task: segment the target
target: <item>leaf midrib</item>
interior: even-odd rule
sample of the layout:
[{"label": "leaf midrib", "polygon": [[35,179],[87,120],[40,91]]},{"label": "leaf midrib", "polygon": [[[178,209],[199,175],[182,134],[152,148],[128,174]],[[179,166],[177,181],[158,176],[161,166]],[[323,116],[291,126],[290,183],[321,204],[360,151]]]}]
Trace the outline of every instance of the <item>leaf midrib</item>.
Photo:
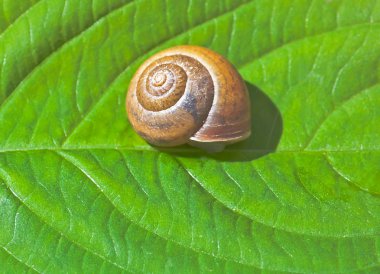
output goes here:
[{"label": "leaf midrib", "polygon": [[8,148],[0,149],[0,153],[24,152],[47,151],[79,151],[102,150],[110,150],[133,151],[149,152],[166,153],[201,153],[205,155],[217,156],[228,153],[264,153],[268,154],[279,153],[287,153],[291,154],[296,153],[315,154],[334,153],[368,153],[372,152],[376,153],[380,153],[380,148],[366,149],[335,149],[328,150],[324,149],[304,149],[284,150],[262,149],[226,149],[219,153],[207,153],[202,150],[194,148],[189,148],[185,149],[179,148],[164,148],[156,149],[153,147],[145,146],[147,147],[137,147],[115,146],[109,146],[93,145],[95,146],[90,146],[72,147],[68,146],[62,147],[34,147]]},{"label": "leaf midrib", "polygon": [[[239,261],[234,260],[236,259],[230,258],[226,258],[222,256],[213,254],[187,246],[182,243],[167,238],[161,235],[154,233],[159,237],[174,243],[183,247],[184,248],[192,250],[197,253],[203,253],[218,259],[226,261],[232,261],[239,264],[257,268],[258,266],[253,264],[249,264]],[[23,149],[25,150],[19,150],[9,151],[7,152],[28,151],[53,151],[55,152],[66,160],[72,164],[74,164],[61,154],[60,151],[64,153],[64,151],[77,150],[87,150],[91,147],[83,148],[72,149],[64,148],[51,148],[53,147],[48,148],[36,148],[33,150]],[[123,213],[121,213],[122,215],[133,223],[152,233],[148,228],[148,230],[144,227],[136,223]],[[141,151],[147,151],[147,149],[135,148],[130,150]],[[53,228],[53,229],[59,233],[64,237],[71,241],[72,240],[65,235]],[[153,152],[161,153],[162,152],[151,149],[149,150]],[[94,147],[93,145],[92,149],[103,149],[105,148]],[[10,187],[10,185],[6,184],[11,192],[14,194]],[[323,237],[325,236],[319,235],[313,235],[319,237]],[[212,195],[211,196],[220,202],[217,198]],[[103,258],[107,261],[113,264],[113,262]],[[23,200],[16,196],[18,200],[22,201]],[[102,192],[105,197],[108,195]],[[116,209],[117,207],[110,201]],[[82,173],[84,171],[80,168],[79,168]],[[90,179],[93,183],[94,183],[94,180]],[[264,269],[270,270],[270,268],[266,268]],[[294,151],[287,151],[292,153]],[[89,174],[83,173],[87,176]],[[223,202],[222,205],[226,206]],[[26,204],[25,206],[30,209]],[[40,219],[39,215],[36,216]],[[356,235],[350,235],[354,237]],[[100,255],[95,253],[94,255]],[[183,166],[183,168],[188,172]],[[326,237],[331,237],[330,235]],[[92,252],[86,248],[88,251]],[[189,174],[192,178],[191,174]],[[202,184],[200,184],[203,188]],[[80,244],[76,243],[80,246]],[[286,151],[283,152],[287,153]],[[245,216],[245,214],[242,215]],[[114,149],[116,148],[111,148]],[[307,153],[309,152],[304,152]],[[315,152],[310,152],[313,153]],[[44,221],[46,224],[45,220]],[[334,237],[336,236],[331,236]],[[103,256],[98,256],[101,257]]]}]

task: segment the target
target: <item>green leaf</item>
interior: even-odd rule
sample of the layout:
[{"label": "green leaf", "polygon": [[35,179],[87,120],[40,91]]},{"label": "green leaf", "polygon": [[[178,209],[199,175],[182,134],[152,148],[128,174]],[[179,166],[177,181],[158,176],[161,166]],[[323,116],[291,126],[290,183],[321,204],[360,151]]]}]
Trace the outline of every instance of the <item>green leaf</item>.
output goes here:
[{"label": "green leaf", "polygon": [[[302,0],[298,1],[262,0],[188,1],[124,0],[3,0],[0,11],[0,272],[93,273],[147,272],[152,273],[258,273],[285,272],[308,273],[375,273],[380,271],[380,41],[380,0]],[[128,122],[124,103],[129,81],[140,64],[157,51],[178,44],[193,44],[208,47],[224,55],[237,67],[247,84],[252,102],[252,135],[248,140],[228,147],[220,154],[208,154],[188,146],[159,150],[147,144],[133,130]]]}]

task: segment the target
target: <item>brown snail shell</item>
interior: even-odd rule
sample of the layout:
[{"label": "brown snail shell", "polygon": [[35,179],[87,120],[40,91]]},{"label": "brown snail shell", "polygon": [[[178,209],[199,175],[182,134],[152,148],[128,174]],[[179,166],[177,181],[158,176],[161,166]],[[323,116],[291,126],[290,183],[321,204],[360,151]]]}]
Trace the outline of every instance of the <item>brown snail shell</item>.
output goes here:
[{"label": "brown snail shell", "polygon": [[140,136],[153,145],[167,147],[188,143],[212,151],[224,149],[224,145],[234,143],[250,136],[250,102],[248,92],[245,83],[234,67],[222,56],[206,48],[195,46],[177,46],[160,52],[145,61],[137,71],[131,81],[128,92],[126,104],[129,121]]}]

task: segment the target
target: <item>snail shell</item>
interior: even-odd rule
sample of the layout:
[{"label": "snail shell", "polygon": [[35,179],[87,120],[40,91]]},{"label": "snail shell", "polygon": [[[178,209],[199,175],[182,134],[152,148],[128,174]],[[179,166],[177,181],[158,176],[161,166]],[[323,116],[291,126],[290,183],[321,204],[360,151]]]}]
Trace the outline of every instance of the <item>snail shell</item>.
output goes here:
[{"label": "snail shell", "polygon": [[158,53],[145,61],[137,71],[131,81],[128,92],[126,105],[130,123],[140,136],[153,145],[168,147],[187,143],[210,150],[222,150],[225,144],[233,143],[247,138],[250,134],[250,102],[248,92],[243,80],[234,67],[220,55],[206,48],[195,46],[177,46]]}]

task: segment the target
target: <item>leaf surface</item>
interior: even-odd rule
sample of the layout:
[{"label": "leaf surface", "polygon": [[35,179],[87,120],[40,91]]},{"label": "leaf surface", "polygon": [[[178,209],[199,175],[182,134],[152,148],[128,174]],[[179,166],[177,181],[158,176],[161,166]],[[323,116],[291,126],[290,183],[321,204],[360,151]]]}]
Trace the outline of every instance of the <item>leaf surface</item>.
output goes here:
[{"label": "leaf surface", "polygon": [[[312,273],[375,273],[379,271],[380,193],[380,0],[309,1],[211,1],[96,0],[92,1],[36,0],[4,1],[0,11],[0,268],[1,272],[92,273],[146,272],[189,273],[209,272],[222,273]],[[145,143],[131,128],[125,113],[125,97],[130,79],[140,64],[157,51],[178,44],[192,44],[208,47],[224,55],[238,68],[249,88],[253,111],[252,135],[248,140],[228,147],[221,153],[211,156],[189,146],[159,150]]]}]

